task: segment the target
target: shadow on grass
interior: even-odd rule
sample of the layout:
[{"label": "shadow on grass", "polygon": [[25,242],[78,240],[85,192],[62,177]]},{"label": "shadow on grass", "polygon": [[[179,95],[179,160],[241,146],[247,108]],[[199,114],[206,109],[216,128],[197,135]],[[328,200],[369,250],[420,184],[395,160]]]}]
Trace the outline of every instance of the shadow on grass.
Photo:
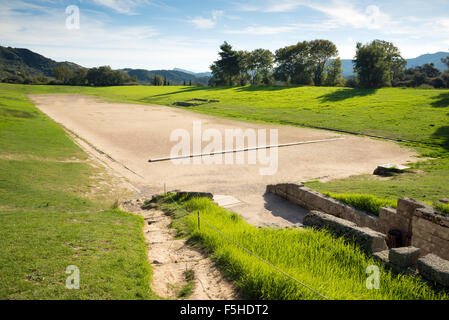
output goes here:
[{"label": "shadow on grass", "polygon": [[377,91],[377,89],[366,89],[356,88],[352,88],[350,89],[346,89],[335,91],[332,92],[318,97],[323,102],[334,102],[341,101],[352,98],[357,97],[361,97],[375,94]]},{"label": "shadow on grass", "polygon": [[248,92],[261,91],[278,91],[287,89],[296,88],[293,86],[246,86],[242,87],[236,87],[235,91],[240,92],[244,92],[244,91]]},{"label": "shadow on grass", "polygon": [[206,92],[222,90],[227,89],[232,89],[232,87],[193,87],[189,88],[186,88],[182,89],[172,92],[165,93],[161,94],[153,95],[150,97],[160,97],[174,95],[190,92]]},{"label": "shadow on grass", "polygon": [[431,135],[439,140],[441,140],[441,145],[445,150],[449,151],[449,126],[444,126],[439,128]]},{"label": "shadow on grass", "polygon": [[442,93],[433,99],[436,99],[431,104],[432,107],[440,108],[449,107],[449,92],[444,92],[446,93]]}]

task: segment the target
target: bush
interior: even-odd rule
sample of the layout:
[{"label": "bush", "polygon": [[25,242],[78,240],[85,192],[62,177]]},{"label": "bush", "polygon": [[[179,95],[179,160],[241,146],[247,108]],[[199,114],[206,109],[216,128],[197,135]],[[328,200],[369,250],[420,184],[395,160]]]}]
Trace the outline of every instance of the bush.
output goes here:
[{"label": "bush", "polygon": [[374,196],[366,194],[338,194],[327,192],[323,193],[330,197],[340,201],[351,206],[355,208],[377,216],[379,213],[380,208],[387,206],[394,207],[394,209],[397,205],[397,201],[395,200],[386,199],[378,198]]}]

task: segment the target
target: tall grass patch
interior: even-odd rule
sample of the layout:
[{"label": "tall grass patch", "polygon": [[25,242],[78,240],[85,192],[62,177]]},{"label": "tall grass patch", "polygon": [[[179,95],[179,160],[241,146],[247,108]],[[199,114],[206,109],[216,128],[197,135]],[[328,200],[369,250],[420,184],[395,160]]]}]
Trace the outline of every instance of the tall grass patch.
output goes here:
[{"label": "tall grass patch", "polygon": [[367,213],[378,216],[379,210],[383,207],[388,206],[396,208],[397,204],[397,201],[386,199],[379,198],[369,194],[340,194],[328,192],[324,192],[324,195],[328,196],[351,206],[355,208],[366,212]]},{"label": "tall grass patch", "polygon": [[[311,229],[290,229],[258,228],[248,224],[241,217],[218,206],[210,200],[204,198],[178,199],[171,194],[163,206],[166,210],[175,210],[175,227],[182,227],[182,231],[190,237],[190,241],[200,244],[212,257],[226,274],[233,279],[244,296],[253,299],[283,299],[290,300],[324,298],[261,261],[221,235],[207,224],[213,226],[225,235],[276,267],[330,299],[449,299],[447,293],[437,293],[425,284],[410,276],[392,273],[383,264],[364,254],[358,246],[336,237],[325,231],[318,231]],[[366,281],[368,276],[366,272],[367,266],[378,265],[380,272],[380,290],[367,290]],[[183,209],[194,214],[187,214],[171,202],[174,200],[181,201]],[[202,218],[200,228],[197,227],[197,212]]]}]

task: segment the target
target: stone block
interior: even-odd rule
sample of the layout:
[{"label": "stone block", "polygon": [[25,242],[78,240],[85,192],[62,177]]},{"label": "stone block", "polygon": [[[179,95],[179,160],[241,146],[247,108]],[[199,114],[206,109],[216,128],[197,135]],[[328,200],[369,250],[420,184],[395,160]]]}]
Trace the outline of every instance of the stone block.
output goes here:
[{"label": "stone block", "polygon": [[393,248],[389,250],[389,262],[399,267],[403,268],[407,268],[411,266],[416,265],[418,262],[419,257],[420,253],[420,249],[419,248],[411,247],[402,247],[400,248]]},{"label": "stone block", "polygon": [[445,287],[449,287],[449,261],[441,258],[436,255],[432,254],[428,254],[418,260],[418,270],[421,275],[428,280],[439,284]]},{"label": "stone block", "polygon": [[388,249],[385,240],[385,235],[367,228],[358,227],[355,223],[330,215],[317,211],[311,211],[303,220],[303,225],[317,228],[318,229],[324,228],[337,235],[338,236],[342,236],[351,241],[353,241],[359,245],[368,254]]},{"label": "stone block", "polygon": [[397,213],[405,217],[410,219],[412,218],[414,214],[416,209],[421,208],[425,208],[429,206],[424,203],[410,198],[399,198],[398,201],[397,209]]},{"label": "stone block", "polygon": [[427,220],[432,222],[433,223],[449,228],[449,217],[438,214],[436,214],[434,209],[429,207],[423,207],[425,208],[420,208],[416,209],[415,214],[416,217],[419,217]]}]

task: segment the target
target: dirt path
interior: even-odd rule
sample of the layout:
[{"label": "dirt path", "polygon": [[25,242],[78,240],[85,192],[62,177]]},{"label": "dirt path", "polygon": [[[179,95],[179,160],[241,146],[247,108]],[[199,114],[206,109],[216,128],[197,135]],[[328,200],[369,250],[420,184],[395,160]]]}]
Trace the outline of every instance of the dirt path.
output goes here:
[{"label": "dirt path", "polygon": [[[327,180],[361,174],[371,174],[378,165],[388,163],[404,164],[417,160],[415,153],[394,143],[362,137],[336,134],[330,131],[235,121],[191,112],[187,110],[162,106],[115,103],[109,103],[93,97],[70,95],[35,95],[30,97],[42,111],[69,130],[75,135],[115,171],[125,177],[139,190],[147,196],[167,190],[210,192],[215,195],[230,196],[235,200],[230,207],[250,223],[259,226],[273,225],[290,226],[301,222],[302,213],[295,207],[290,206],[274,196],[265,193],[266,184],[291,182],[295,183],[312,179]],[[216,164],[208,165],[191,163],[182,165],[172,163],[171,161],[148,163],[149,159],[167,156],[176,142],[170,142],[170,135],[177,129],[184,129],[192,135],[194,120],[201,120],[203,132],[207,129],[215,129],[222,133],[227,129],[278,129],[280,143],[328,139],[338,137],[343,139],[314,144],[297,145],[279,149],[276,174],[269,176],[261,175],[259,169],[267,166],[258,164]]]},{"label": "dirt path", "polygon": [[[144,217],[145,223],[144,232],[144,236],[149,248],[148,255],[153,271],[153,275],[152,290],[161,297],[168,299],[175,299],[184,298],[190,300],[232,300],[238,298],[234,285],[225,279],[223,277],[220,271],[215,267],[213,262],[197,249],[186,243],[185,239],[175,239],[173,230],[169,228],[171,218],[159,210],[143,210],[139,208],[144,202],[138,200],[126,201],[121,204],[121,209],[140,214]],[[189,281],[185,274],[189,274],[192,278],[192,287],[191,294],[181,298],[182,289],[189,285]]]}]

